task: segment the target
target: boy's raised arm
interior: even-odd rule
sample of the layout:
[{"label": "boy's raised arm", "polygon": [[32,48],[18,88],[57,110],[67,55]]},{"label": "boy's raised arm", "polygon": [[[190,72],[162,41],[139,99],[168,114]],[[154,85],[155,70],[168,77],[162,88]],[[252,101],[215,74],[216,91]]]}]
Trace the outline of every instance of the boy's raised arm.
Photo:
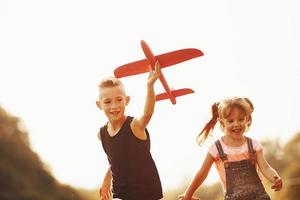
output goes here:
[{"label": "boy's raised arm", "polygon": [[144,108],[144,110],[141,116],[135,120],[135,124],[137,125],[140,130],[144,130],[148,124],[151,118],[154,111],[155,103],[155,98],[154,85],[155,81],[159,78],[161,72],[160,71],[160,66],[158,62],[156,62],[155,66],[155,70],[154,70],[150,72],[149,73],[147,84],[147,90],[145,103]]}]

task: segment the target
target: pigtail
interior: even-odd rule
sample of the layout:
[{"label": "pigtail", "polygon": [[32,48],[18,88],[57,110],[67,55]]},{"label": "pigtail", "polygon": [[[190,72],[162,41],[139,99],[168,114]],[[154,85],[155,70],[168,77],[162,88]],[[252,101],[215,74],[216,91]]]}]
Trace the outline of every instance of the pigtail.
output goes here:
[{"label": "pigtail", "polygon": [[254,111],[254,107],[252,102],[251,102],[249,98],[246,97],[244,98],[245,100],[248,104],[250,108],[250,114]]},{"label": "pigtail", "polygon": [[212,132],[217,122],[219,117],[218,110],[219,103],[217,102],[218,103],[214,103],[211,108],[212,116],[212,117],[208,123],[207,123],[203,129],[199,134],[196,139],[199,145],[201,145]]},{"label": "pigtail", "polygon": [[252,122],[252,118],[251,115],[254,110],[254,108],[253,103],[250,101],[251,100],[246,97],[243,99],[248,103],[249,107],[249,122],[248,126],[250,126]]}]

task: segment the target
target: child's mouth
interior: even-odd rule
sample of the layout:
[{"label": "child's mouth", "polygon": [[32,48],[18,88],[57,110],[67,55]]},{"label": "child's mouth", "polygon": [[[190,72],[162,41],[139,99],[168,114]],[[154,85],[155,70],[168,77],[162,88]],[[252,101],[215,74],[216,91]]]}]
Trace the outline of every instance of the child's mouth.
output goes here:
[{"label": "child's mouth", "polygon": [[114,111],[110,112],[110,114],[114,116],[119,114],[119,111]]},{"label": "child's mouth", "polygon": [[241,133],[241,129],[233,129],[232,132],[236,134],[240,134]]}]

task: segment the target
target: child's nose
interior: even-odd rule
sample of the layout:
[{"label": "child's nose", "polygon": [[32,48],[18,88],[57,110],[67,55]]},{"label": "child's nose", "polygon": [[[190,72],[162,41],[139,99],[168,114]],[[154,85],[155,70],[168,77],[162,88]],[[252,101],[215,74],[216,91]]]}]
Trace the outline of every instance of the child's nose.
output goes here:
[{"label": "child's nose", "polygon": [[113,101],[111,105],[112,108],[116,108],[118,105],[118,103],[114,101]]},{"label": "child's nose", "polygon": [[239,124],[239,122],[238,121],[234,121],[233,124],[234,126],[238,126]]}]

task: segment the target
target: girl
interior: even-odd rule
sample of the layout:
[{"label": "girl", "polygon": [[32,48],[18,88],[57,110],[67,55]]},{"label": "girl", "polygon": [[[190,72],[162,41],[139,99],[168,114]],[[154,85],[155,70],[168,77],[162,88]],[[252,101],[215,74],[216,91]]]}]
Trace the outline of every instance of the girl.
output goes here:
[{"label": "girl", "polygon": [[205,126],[199,135],[197,139],[199,143],[204,142],[208,135],[211,134],[217,122],[220,122],[221,130],[226,134],[210,146],[206,157],[200,169],[187,189],[184,195],[179,196],[181,200],[191,200],[196,198],[192,196],[196,189],[200,186],[207,176],[212,165],[214,162],[220,177],[224,192],[225,200],[270,200],[270,196],[266,193],[256,169],[258,167],[266,179],[273,183],[271,188],[278,192],[282,187],[282,181],[278,174],[268,163],[264,158],[261,144],[257,141],[244,136],[244,134],[250,126],[252,121],[251,114],[254,109],[253,105],[248,98],[231,97],[223,100],[223,101],[213,104],[212,109],[212,118]]}]

